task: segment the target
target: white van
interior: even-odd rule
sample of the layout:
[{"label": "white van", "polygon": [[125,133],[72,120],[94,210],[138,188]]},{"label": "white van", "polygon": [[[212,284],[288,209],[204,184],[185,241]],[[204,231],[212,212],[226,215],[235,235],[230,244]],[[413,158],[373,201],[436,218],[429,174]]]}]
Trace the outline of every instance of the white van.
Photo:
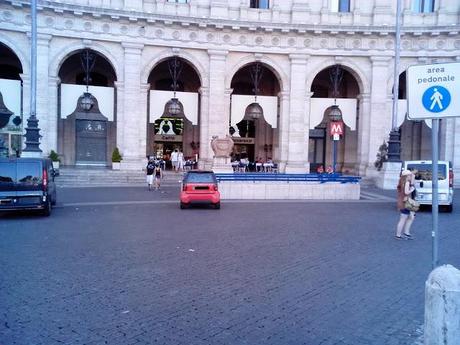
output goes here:
[{"label": "white van", "polygon": [[[407,161],[403,163],[403,169],[416,170],[415,174],[416,200],[422,205],[432,205],[432,161]],[[439,205],[443,207],[448,212],[452,212],[453,206],[453,179],[454,177],[451,163],[447,161],[438,161],[438,195]]]}]

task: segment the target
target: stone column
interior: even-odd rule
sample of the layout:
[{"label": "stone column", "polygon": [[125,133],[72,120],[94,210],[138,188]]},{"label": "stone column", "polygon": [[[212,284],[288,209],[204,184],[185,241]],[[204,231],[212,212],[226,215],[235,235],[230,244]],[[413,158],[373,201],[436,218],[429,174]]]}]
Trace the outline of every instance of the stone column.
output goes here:
[{"label": "stone column", "polygon": [[[209,128],[208,137],[205,142],[204,142],[199,145],[207,145],[209,152],[213,153],[210,148],[212,136],[217,136],[221,139],[224,139],[228,135],[229,113],[229,95],[225,94],[226,57],[229,51],[224,50],[208,50],[209,58],[209,103],[208,118]],[[228,172],[232,171],[230,163],[230,159],[224,160],[220,158],[218,163],[214,157],[213,162],[213,168],[218,165],[219,166],[218,170],[222,172],[227,169],[224,167],[228,164]]]},{"label": "stone column", "polygon": [[278,148],[279,156],[273,158],[279,161],[279,170],[284,172],[288,160],[289,144],[289,95],[290,95],[289,91],[283,91],[278,94],[280,105],[280,116],[278,132],[279,134],[278,143],[279,147]]},{"label": "stone column", "polygon": [[357,165],[355,168],[357,174],[361,176],[365,176],[368,166],[369,149],[370,137],[370,117],[370,94],[366,93],[358,95],[359,107],[359,121],[357,131],[358,129]]},{"label": "stone column", "polygon": [[58,88],[61,80],[57,77],[49,77],[48,86],[49,101],[48,104],[48,115],[47,113],[48,121],[48,146],[50,150],[55,150],[57,153],[58,142],[57,144],[58,130]]},{"label": "stone column", "polygon": [[212,163],[212,153],[210,152],[209,117],[209,87],[201,87],[199,91],[200,95],[200,114],[199,118],[200,134],[199,163],[198,164],[199,169],[211,169]]},{"label": "stone column", "polygon": [[290,54],[291,63],[290,80],[290,100],[289,123],[289,130],[288,159],[285,171],[288,173],[306,173],[308,161],[308,141],[304,139],[309,136],[307,132],[306,134],[304,125],[306,113],[305,108],[306,81],[307,69],[307,62],[308,56],[299,54]]},{"label": "stone column", "polygon": [[[54,128],[50,128],[49,113],[49,55],[49,46],[52,36],[47,34],[37,34],[37,75],[36,114],[39,121],[38,126],[40,129],[40,134],[42,135],[40,147],[43,157],[47,157],[51,148],[55,148],[50,141],[50,133],[57,130]],[[55,137],[55,133],[51,134],[51,139]]]},{"label": "stone column", "polygon": [[124,125],[123,127],[124,119],[124,81],[114,81],[114,85],[116,89],[116,119],[115,117],[116,125],[116,147],[121,148],[123,143],[124,133]]},{"label": "stone column", "polygon": [[460,345],[460,271],[451,265],[443,265],[433,270],[430,274],[425,284],[425,311],[424,334],[424,345],[436,345],[440,344],[447,345]]},{"label": "stone column", "polygon": [[144,114],[143,121],[139,121],[139,153],[145,157],[147,156],[147,124],[149,120],[148,108],[147,103],[149,100],[150,83],[142,83],[140,87],[141,90],[140,95],[140,100],[139,107],[141,108],[141,112]]},{"label": "stone column", "polygon": [[120,124],[124,127],[122,142],[120,146],[121,152],[123,159],[121,163],[121,168],[125,170],[133,170],[142,169],[145,158],[145,148],[142,152],[141,141],[139,137],[139,128],[145,121],[145,111],[142,106],[141,92],[140,73],[142,52],[144,45],[135,43],[124,42],[122,45],[124,49],[124,83],[123,120]]}]

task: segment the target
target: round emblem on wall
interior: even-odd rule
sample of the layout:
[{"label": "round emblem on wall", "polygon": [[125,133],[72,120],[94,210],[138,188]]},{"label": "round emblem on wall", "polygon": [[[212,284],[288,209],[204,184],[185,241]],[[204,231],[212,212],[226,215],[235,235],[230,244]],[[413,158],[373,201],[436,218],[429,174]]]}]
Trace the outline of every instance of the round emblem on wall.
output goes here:
[{"label": "round emblem on wall", "polygon": [[393,48],[393,41],[391,40],[387,40],[385,43],[385,48],[388,49],[388,50]]},{"label": "round emblem on wall", "polygon": [[124,25],[122,27],[121,25],[120,32],[123,34],[127,34],[128,30],[128,27]]},{"label": "round emblem on wall", "polygon": [[375,49],[375,48],[377,44],[378,43],[374,40],[371,40],[369,43],[369,48],[371,49]]},{"label": "round emblem on wall", "polygon": [[3,12],[3,17],[5,21],[11,21],[12,17],[12,13],[10,11],[7,11]]},{"label": "round emblem on wall", "polygon": [[102,31],[105,33],[109,33],[110,31],[110,25],[107,23],[106,23],[102,25]]},{"label": "round emblem on wall", "polygon": [[304,42],[304,46],[306,47],[310,47],[312,43],[312,40],[310,39],[305,39]]},{"label": "round emblem on wall", "polygon": [[223,40],[226,44],[227,43],[231,41],[231,36],[227,34],[223,36]]},{"label": "round emblem on wall", "polygon": [[241,44],[245,44],[246,42],[246,37],[245,36],[241,36],[239,37],[239,41]]},{"label": "round emblem on wall", "polygon": [[277,46],[279,45],[280,41],[279,37],[273,37],[271,41],[272,45]]},{"label": "round emblem on wall", "polygon": [[66,29],[71,29],[73,26],[73,21],[69,19],[65,21],[64,25]]},{"label": "round emblem on wall", "polygon": [[428,42],[425,40],[420,40],[419,43],[419,47],[422,49],[426,49],[428,45]]},{"label": "round emblem on wall", "polygon": [[214,35],[212,33],[208,33],[206,37],[208,42],[212,42],[214,39]]},{"label": "round emblem on wall", "polygon": [[174,31],[172,35],[173,38],[175,39],[179,39],[181,35],[179,31]]},{"label": "round emblem on wall", "polygon": [[259,36],[257,38],[256,36],[255,43],[259,45],[263,43],[263,38]]},{"label": "round emblem on wall", "polygon": [[159,38],[161,38],[164,34],[162,30],[161,29],[157,29],[155,32],[155,36]]},{"label": "round emblem on wall", "polygon": [[45,22],[48,27],[52,27],[54,25],[54,21],[53,18],[49,17],[47,17]]},{"label": "round emblem on wall", "polygon": [[294,38],[289,38],[288,41],[288,45],[292,47],[296,45],[296,39]]},{"label": "round emblem on wall", "polygon": [[197,39],[197,33],[195,32],[191,32],[189,35],[190,40],[194,41],[195,40]]},{"label": "round emblem on wall", "polygon": [[460,40],[455,40],[454,43],[454,47],[458,49],[460,48]]},{"label": "round emblem on wall", "polygon": [[141,36],[145,36],[146,32],[146,29],[144,27],[140,27],[138,30],[139,35]]},{"label": "round emblem on wall", "polygon": [[445,44],[445,41],[443,40],[438,40],[436,43],[436,47],[439,48],[444,48]]},{"label": "round emblem on wall", "polygon": [[336,44],[337,48],[344,48],[345,46],[345,40],[343,39],[337,39]]},{"label": "round emblem on wall", "polygon": [[402,48],[407,50],[409,49],[411,45],[410,41],[406,40],[402,42]]},{"label": "round emblem on wall", "polygon": [[90,31],[92,28],[92,24],[89,22],[85,22],[84,24],[84,28],[86,31]]},{"label": "round emblem on wall", "polygon": [[322,39],[320,42],[321,49],[322,48],[327,48],[328,44],[328,43],[327,39]]},{"label": "round emblem on wall", "polygon": [[354,39],[352,44],[353,46],[353,48],[357,49],[361,48],[361,44],[362,44],[361,40],[357,39]]}]

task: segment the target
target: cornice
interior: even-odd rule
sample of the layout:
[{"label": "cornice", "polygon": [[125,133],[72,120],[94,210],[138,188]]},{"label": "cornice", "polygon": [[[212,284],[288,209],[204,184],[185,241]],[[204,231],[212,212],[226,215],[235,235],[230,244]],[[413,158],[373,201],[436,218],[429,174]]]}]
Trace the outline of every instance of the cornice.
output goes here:
[{"label": "cornice", "polygon": [[[131,23],[141,22],[151,24],[159,24],[167,26],[177,25],[184,27],[193,27],[197,29],[209,28],[213,29],[238,31],[245,30],[263,33],[265,32],[287,34],[320,33],[337,34],[354,34],[379,35],[383,36],[394,35],[395,29],[394,25],[350,25],[342,24],[338,25],[328,24],[303,23],[267,22],[243,20],[236,20],[221,18],[185,16],[130,10],[95,7],[64,3],[53,1],[41,0],[38,11],[51,11],[57,14],[70,14],[81,17],[86,16],[113,21],[125,21]],[[460,30],[460,25],[405,26],[401,27],[401,35],[435,35],[444,34],[457,35]],[[16,8],[30,7],[30,0],[5,0]]]}]

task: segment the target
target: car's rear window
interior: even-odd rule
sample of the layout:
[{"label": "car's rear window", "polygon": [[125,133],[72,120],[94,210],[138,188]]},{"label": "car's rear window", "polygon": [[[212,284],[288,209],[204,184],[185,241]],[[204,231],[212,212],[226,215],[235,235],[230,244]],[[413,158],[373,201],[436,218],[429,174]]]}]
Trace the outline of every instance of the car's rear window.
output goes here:
[{"label": "car's rear window", "polygon": [[15,163],[5,162],[0,162],[0,183],[14,183],[16,180],[16,165]]},{"label": "car's rear window", "polygon": [[[430,164],[408,164],[407,167],[408,170],[416,170],[415,177],[416,180],[420,180],[427,181],[432,180],[432,165]],[[446,175],[446,164],[438,164],[438,180],[445,180],[447,176]]]},{"label": "car's rear window", "polygon": [[186,183],[215,183],[215,175],[212,173],[188,173],[185,180]]},{"label": "car's rear window", "polygon": [[36,184],[41,183],[41,164],[38,162],[18,162],[17,167],[17,182],[23,184]]}]

